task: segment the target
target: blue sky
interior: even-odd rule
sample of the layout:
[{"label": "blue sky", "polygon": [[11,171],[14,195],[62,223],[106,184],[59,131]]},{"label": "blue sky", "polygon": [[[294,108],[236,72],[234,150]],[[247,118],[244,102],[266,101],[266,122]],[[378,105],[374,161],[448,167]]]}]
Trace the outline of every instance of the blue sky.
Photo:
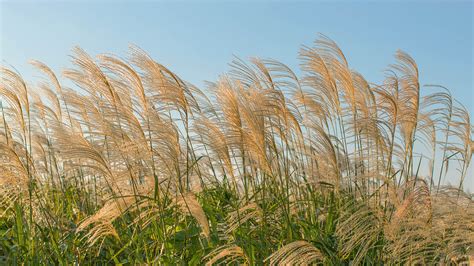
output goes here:
[{"label": "blue sky", "polygon": [[345,53],[351,67],[363,74],[369,81],[378,82],[383,78],[383,72],[393,61],[393,54],[398,49],[404,50],[413,56],[419,65],[422,84],[439,84],[450,88],[454,96],[464,104],[474,115],[473,56],[473,3],[469,1],[424,1],[412,2],[404,1],[379,3],[358,1],[317,2],[251,1],[232,2],[226,1],[205,2],[123,1],[116,2],[108,1],[34,1],[0,1],[0,56],[2,63],[13,65],[27,80],[38,75],[26,62],[30,59],[39,59],[58,71],[70,65],[68,56],[73,46],[79,45],[91,54],[110,52],[125,56],[129,45],[136,44],[150,53],[156,60],[172,69],[184,79],[200,86],[204,80],[212,81],[229,69],[228,65],[234,55],[245,59],[251,56],[267,57],[279,60],[294,68],[298,68],[297,53],[302,44],[310,45],[320,32],[336,41]]}]

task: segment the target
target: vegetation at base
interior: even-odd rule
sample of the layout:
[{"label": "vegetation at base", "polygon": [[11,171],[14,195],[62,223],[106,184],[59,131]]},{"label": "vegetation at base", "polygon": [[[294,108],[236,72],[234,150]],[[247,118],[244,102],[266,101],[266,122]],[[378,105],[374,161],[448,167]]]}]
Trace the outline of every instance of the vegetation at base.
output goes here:
[{"label": "vegetation at base", "polygon": [[[13,68],[1,67],[0,104],[0,263],[32,265],[108,264],[209,265],[304,265],[467,264],[474,259],[474,197],[463,189],[465,181],[473,176],[470,167],[474,145],[470,113],[441,86],[420,86],[418,66],[409,55],[401,51],[395,53],[396,63],[390,66],[383,84],[372,84],[350,67],[339,47],[324,35],[311,46],[300,50],[301,70],[297,73],[279,61],[253,58],[248,62],[236,59],[230,72],[201,89],[183,80],[137,47],[131,47],[127,58],[106,54],[93,57],[76,47],[72,59],[73,67],[58,75],[42,62],[31,61],[45,79],[30,85]],[[73,88],[63,85],[65,80],[74,84]],[[449,180],[459,182],[453,186],[445,185]]]}]

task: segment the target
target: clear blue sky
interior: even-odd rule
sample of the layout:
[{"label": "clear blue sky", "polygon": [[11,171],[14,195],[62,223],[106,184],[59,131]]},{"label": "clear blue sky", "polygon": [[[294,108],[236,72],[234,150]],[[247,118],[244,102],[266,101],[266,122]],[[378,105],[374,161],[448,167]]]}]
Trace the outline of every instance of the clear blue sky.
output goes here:
[{"label": "clear blue sky", "polygon": [[125,55],[129,44],[135,44],[145,49],[159,62],[169,67],[186,80],[201,86],[204,80],[214,81],[218,75],[229,69],[228,64],[235,55],[244,59],[253,56],[275,58],[293,67],[298,68],[297,53],[302,44],[310,45],[319,33],[323,33],[336,41],[345,53],[351,66],[373,82],[380,82],[387,65],[394,62],[393,55],[397,49],[405,50],[414,57],[420,67],[421,84],[439,84],[450,88],[454,96],[474,113],[473,58],[473,2],[447,1],[443,2],[423,1],[413,2],[403,1],[379,3],[358,1],[329,3],[316,1],[310,2],[259,1],[255,4],[249,1],[233,2],[224,1],[206,2],[192,2],[134,1],[115,3],[111,1],[96,3],[89,1],[43,1],[39,4],[32,1],[0,1],[0,57],[4,63],[14,65],[27,80],[38,74],[26,63],[30,59],[38,59],[48,64],[57,71],[70,65],[68,56],[72,47],[78,44],[91,54],[107,52]]}]

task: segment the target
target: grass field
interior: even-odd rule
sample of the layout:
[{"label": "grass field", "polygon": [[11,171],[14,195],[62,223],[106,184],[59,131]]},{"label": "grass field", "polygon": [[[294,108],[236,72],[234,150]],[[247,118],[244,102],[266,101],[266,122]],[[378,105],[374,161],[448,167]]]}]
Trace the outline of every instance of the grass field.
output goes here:
[{"label": "grass field", "polygon": [[388,66],[383,84],[371,84],[350,67],[338,46],[323,35],[311,46],[300,49],[301,69],[295,72],[280,62],[255,58],[248,61],[234,60],[231,71],[201,89],[188,83],[137,47],[131,47],[125,58],[107,54],[92,57],[77,47],[72,56],[72,68],[55,74],[42,62],[32,61],[43,81],[29,85],[12,67],[2,67],[0,89],[0,263],[33,265],[42,264],[129,264],[192,265],[209,264],[291,265],[298,264],[351,265],[413,264],[468,265],[474,259],[474,214],[473,195],[466,192],[463,183],[473,175],[469,170],[474,146],[472,139],[473,129],[469,112],[451,96],[449,90],[438,86],[420,87],[417,64],[409,55],[401,51],[396,52],[394,65]]}]

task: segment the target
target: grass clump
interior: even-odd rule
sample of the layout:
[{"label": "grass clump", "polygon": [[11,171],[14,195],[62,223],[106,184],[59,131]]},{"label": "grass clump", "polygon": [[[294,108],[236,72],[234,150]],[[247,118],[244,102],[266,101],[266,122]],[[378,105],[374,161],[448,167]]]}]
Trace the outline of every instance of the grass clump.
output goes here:
[{"label": "grass clump", "polygon": [[[275,60],[252,59],[249,63],[235,59],[231,71],[202,90],[185,81],[138,48],[132,47],[127,60],[108,54],[93,58],[77,47],[72,58],[73,68],[64,70],[62,76],[75,84],[74,89],[63,86],[57,75],[41,62],[32,62],[46,77],[36,85],[27,84],[14,70],[3,67],[0,89],[1,112],[0,131],[0,259],[7,264],[205,264],[291,264],[357,265],[364,264],[466,264],[474,255],[474,215],[473,196],[463,191],[473,153],[472,126],[468,111],[452,98],[448,90],[433,86],[425,94],[420,86],[418,67],[409,54],[396,52],[396,64],[390,67],[383,84],[371,84],[349,66],[339,47],[323,35],[314,45],[301,50],[301,75]],[[459,181],[455,187],[443,185],[448,176]]]}]

